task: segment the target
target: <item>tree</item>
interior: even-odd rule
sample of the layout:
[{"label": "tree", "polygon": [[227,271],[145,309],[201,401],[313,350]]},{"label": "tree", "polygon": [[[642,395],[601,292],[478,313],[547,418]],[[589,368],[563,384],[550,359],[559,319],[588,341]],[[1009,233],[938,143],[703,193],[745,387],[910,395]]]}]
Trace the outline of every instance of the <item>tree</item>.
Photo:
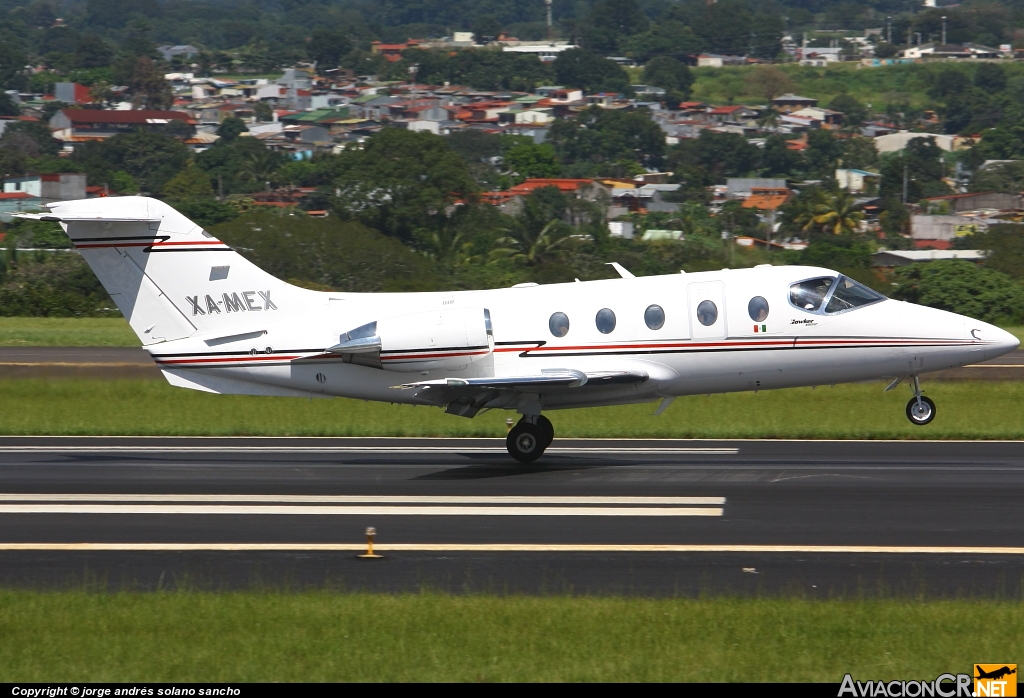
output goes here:
[{"label": "tree", "polygon": [[875,56],[882,59],[891,58],[897,55],[900,50],[896,45],[881,41],[879,41],[876,46],[874,52]]},{"label": "tree", "polygon": [[164,78],[163,73],[148,56],[140,56],[135,61],[131,79],[128,86],[134,105],[148,109],[167,110],[173,105],[173,94],[169,84]]},{"label": "tree", "polygon": [[768,102],[781,95],[795,91],[795,82],[780,68],[773,65],[758,65],[747,74],[746,81],[749,90],[765,98]]},{"label": "tree", "polygon": [[89,182],[94,185],[115,184],[115,172],[124,171],[137,182],[141,191],[154,193],[162,191],[164,184],[184,168],[190,159],[189,148],[175,138],[161,134],[139,130],[135,132],[116,135],[103,141],[77,144],[73,154],[69,159],[72,164],[88,175]]},{"label": "tree", "polygon": [[528,178],[551,178],[561,176],[561,167],[556,152],[550,144],[535,144],[531,143],[516,144],[504,152],[504,167],[506,171],[517,174],[516,183]]},{"label": "tree", "polygon": [[808,131],[808,146],[804,153],[807,163],[808,172],[813,178],[822,179],[833,177],[837,164],[843,152],[843,142],[836,138],[831,131],[820,129]]},{"label": "tree", "polygon": [[993,191],[1011,194],[1018,194],[1024,190],[1024,161],[1014,161],[1002,163],[996,163],[982,169],[975,170],[967,188],[972,192],[980,192]]},{"label": "tree", "polygon": [[946,68],[935,75],[932,85],[928,91],[930,96],[939,100],[944,100],[951,96],[962,94],[970,91],[971,85],[971,81],[964,72],[955,68]]},{"label": "tree", "polygon": [[1024,289],[1004,273],[961,260],[944,260],[909,265],[895,271],[895,287],[890,294],[893,298],[944,310],[992,323],[1019,321],[1024,315]]},{"label": "tree", "polygon": [[1007,88],[1007,78],[1002,66],[992,63],[981,63],[976,70],[974,80],[974,85],[980,89],[990,94],[1002,92]]},{"label": "tree", "polygon": [[534,265],[548,258],[565,244],[572,229],[563,221],[568,203],[565,196],[555,187],[544,187],[533,192],[524,199],[521,209],[510,226],[505,229],[506,235],[496,241],[497,247],[490,252],[491,259],[507,258],[514,262],[530,265]]},{"label": "tree", "polygon": [[811,215],[809,221],[811,229],[818,229],[825,233],[835,235],[851,234],[857,231],[858,227],[864,216],[853,196],[847,192],[842,191],[826,197],[822,203],[816,204],[811,208]]},{"label": "tree", "polygon": [[865,169],[877,167],[879,159],[879,155],[873,139],[859,136],[847,138],[843,146],[842,155],[842,167],[850,169]]},{"label": "tree", "polygon": [[108,67],[114,56],[115,50],[103,38],[92,35],[83,35],[79,39],[75,47],[74,63],[76,68],[82,68],[87,69]]},{"label": "tree", "polygon": [[606,54],[618,52],[619,39],[646,31],[649,25],[649,21],[635,0],[598,0],[583,24],[583,45],[590,50]]},{"label": "tree", "polygon": [[668,167],[678,173],[683,173],[684,179],[703,186],[724,182],[727,177],[740,177],[756,172],[760,165],[761,151],[737,133],[720,133],[704,130],[697,139],[684,140],[670,149],[668,157]]},{"label": "tree", "polygon": [[949,193],[949,187],[942,181],[944,164],[942,158],[943,152],[935,143],[934,138],[922,136],[910,140],[903,151],[883,157],[881,171],[880,194],[886,198],[902,199],[905,179],[906,183],[907,202],[915,202],[921,198]]},{"label": "tree", "polygon": [[501,22],[493,15],[479,15],[474,18],[472,27],[476,43],[484,43],[495,40],[501,33]]},{"label": "tree", "polygon": [[646,84],[681,93],[683,99],[689,97],[694,78],[688,67],[674,58],[667,56],[660,56],[651,60],[644,66],[643,79]]},{"label": "tree", "polygon": [[681,61],[687,57],[702,52],[706,43],[692,31],[685,23],[675,20],[653,23],[648,31],[621,38],[619,44],[626,54],[643,63],[660,56],[671,57]]},{"label": "tree", "polygon": [[559,53],[553,64],[555,79],[558,83],[570,87],[579,88],[588,93],[607,91],[624,92],[628,89],[629,77],[623,68],[612,61],[606,59],[591,51],[584,49],[572,49]]},{"label": "tree", "polygon": [[273,111],[269,105],[265,102],[260,101],[253,104],[253,112],[258,122],[268,122],[273,120]]},{"label": "tree", "polygon": [[187,167],[169,180],[163,187],[162,193],[164,197],[173,201],[185,202],[198,199],[213,199],[214,191],[209,176],[201,169],[190,163]]},{"label": "tree", "polygon": [[342,32],[336,32],[323,28],[316,28],[311,34],[306,47],[309,58],[317,63],[317,69],[321,71],[338,67],[342,57],[351,51],[352,46],[348,38]]},{"label": "tree", "polygon": [[762,171],[765,176],[772,177],[791,177],[803,168],[803,159],[800,153],[789,148],[787,142],[783,136],[776,134],[772,134],[766,140],[761,161]]},{"label": "tree", "polygon": [[829,104],[829,108],[843,113],[843,125],[844,129],[858,129],[868,117],[868,110],[860,101],[848,94],[844,93],[833,98]]},{"label": "tree", "polygon": [[18,106],[10,96],[3,92],[0,92],[0,116],[17,116],[20,114],[20,110]]},{"label": "tree", "polygon": [[242,133],[249,131],[244,121],[237,117],[229,116],[222,121],[216,132],[225,143],[229,143],[234,140]]},{"label": "tree", "polygon": [[974,234],[976,248],[988,251],[985,263],[986,267],[1006,274],[1020,281],[1024,280],[1024,225],[997,224],[990,226],[986,232]]},{"label": "tree", "polygon": [[444,138],[425,132],[416,132],[403,129],[386,128],[367,140],[362,149],[348,149],[335,159],[324,161],[325,171],[339,193],[332,205],[341,215],[356,217],[382,232],[408,240],[414,240],[419,231],[436,228],[448,222],[448,207],[458,201],[473,200],[477,188],[469,174],[464,161],[448,147]]},{"label": "tree", "polygon": [[651,119],[648,110],[627,111],[609,110],[591,107],[574,118],[558,120],[550,127],[548,139],[564,165],[578,164],[583,172],[589,169],[603,174],[620,176],[624,163],[634,163],[643,167],[657,169],[661,167],[665,150],[664,133]]}]

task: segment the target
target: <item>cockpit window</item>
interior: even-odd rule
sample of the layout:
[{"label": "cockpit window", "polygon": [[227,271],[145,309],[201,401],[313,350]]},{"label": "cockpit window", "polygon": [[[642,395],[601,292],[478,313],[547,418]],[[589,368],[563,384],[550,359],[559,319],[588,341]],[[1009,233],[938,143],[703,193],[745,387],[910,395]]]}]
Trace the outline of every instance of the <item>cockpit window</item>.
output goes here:
[{"label": "cockpit window", "polygon": [[825,309],[825,313],[835,313],[874,303],[886,299],[884,296],[861,284],[848,277],[841,276],[831,297]]},{"label": "cockpit window", "polygon": [[813,313],[819,309],[836,279],[832,277],[822,277],[794,283],[790,287],[790,301],[794,306]]}]

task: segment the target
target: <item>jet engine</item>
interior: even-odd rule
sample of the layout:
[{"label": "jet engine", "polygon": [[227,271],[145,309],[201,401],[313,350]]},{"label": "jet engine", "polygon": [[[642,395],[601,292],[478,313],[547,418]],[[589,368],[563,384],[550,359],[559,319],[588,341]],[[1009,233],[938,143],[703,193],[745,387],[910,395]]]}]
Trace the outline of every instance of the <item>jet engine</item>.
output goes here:
[{"label": "jet engine", "polygon": [[482,308],[458,308],[424,312],[381,319],[341,334],[339,343],[326,351],[343,355],[349,362],[402,372],[427,371],[443,368],[459,367],[484,358],[492,352],[494,343],[489,310]]}]

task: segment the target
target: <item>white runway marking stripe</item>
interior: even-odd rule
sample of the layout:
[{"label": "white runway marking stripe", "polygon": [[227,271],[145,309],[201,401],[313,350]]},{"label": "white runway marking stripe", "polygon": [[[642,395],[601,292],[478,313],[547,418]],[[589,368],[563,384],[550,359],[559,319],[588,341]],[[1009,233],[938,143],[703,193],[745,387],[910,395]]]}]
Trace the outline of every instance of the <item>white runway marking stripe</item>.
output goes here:
[{"label": "white runway marking stripe", "polygon": [[[508,543],[486,544],[434,543],[375,543],[374,550],[381,552],[499,552],[662,553],[831,554],[886,554],[957,555],[1024,555],[1024,547],[946,546],[802,545],[687,544],[522,544]],[[365,552],[366,544],[332,543],[323,544],[313,543],[0,543],[0,551],[139,552]]]},{"label": "white runway marking stripe", "polygon": [[[508,454],[504,446],[454,446],[435,446],[398,447],[386,446],[289,447],[259,446],[79,446],[0,446],[0,453],[62,453],[75,454],[85,452],[171,453],[293,453],[356,454],[367,453],[408,455],[413,454],[419,455],[436,453],[457,455],[462,454]],[[633,447],[556,447],[547,448],[546,453],[555,453],[568,455],[577,454],[683,455],[735,455],[739,453],[739,448]]]},{"label": "white runway marking stripe", "polygon": [[0,504],[0,514],[146,514],[169,515],[281,515],[446,516],[585,516],[606,517],[615,516],[646,517],[723,516],[722,508],[667,507],[503,506],[375,506],[235,505],[171,504],[32,504]]},{"label": "white runway marking stripe", "polygon": [[160,494],[15,493],[0,493],[0,502],[183,502],[206,503],[210,502],[243,503],[247,502],[323,504],[440,504],[573,505],[724,505],[725,497],[563,496],[519,496],[513,495],[495,496],[431,495],[330,495]]}]

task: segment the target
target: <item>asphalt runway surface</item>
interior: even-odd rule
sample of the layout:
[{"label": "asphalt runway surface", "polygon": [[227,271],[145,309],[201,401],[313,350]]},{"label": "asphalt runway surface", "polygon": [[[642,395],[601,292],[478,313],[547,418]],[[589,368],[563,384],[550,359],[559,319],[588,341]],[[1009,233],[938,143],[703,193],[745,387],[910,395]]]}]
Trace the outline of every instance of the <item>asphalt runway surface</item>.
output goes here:
[{"label": "asphalt runway surface", "polygon": [[[0,378],[39,377],[145,378],[162,379],[160,371],[146,352],[140,348],[130,347],[0,347]],[[925,380],[1024,380],[1024,351],[1019,350],[990,361],[955,369],[925,374]]]},{"label": "asphalt runway surface", "polygon": [[[0,585],[41,588],[93,585],[106,589],[306,587],[354,590],[673,595],[757,595],[1021,598],[1024,590],[1024,442],[988,442],[556,440],[543,459],[527,467],[514,462],[495,439],[345,439],[69,437],[0,437]],[[361,560],[367,526],[375,526],[378,560]]]}]

